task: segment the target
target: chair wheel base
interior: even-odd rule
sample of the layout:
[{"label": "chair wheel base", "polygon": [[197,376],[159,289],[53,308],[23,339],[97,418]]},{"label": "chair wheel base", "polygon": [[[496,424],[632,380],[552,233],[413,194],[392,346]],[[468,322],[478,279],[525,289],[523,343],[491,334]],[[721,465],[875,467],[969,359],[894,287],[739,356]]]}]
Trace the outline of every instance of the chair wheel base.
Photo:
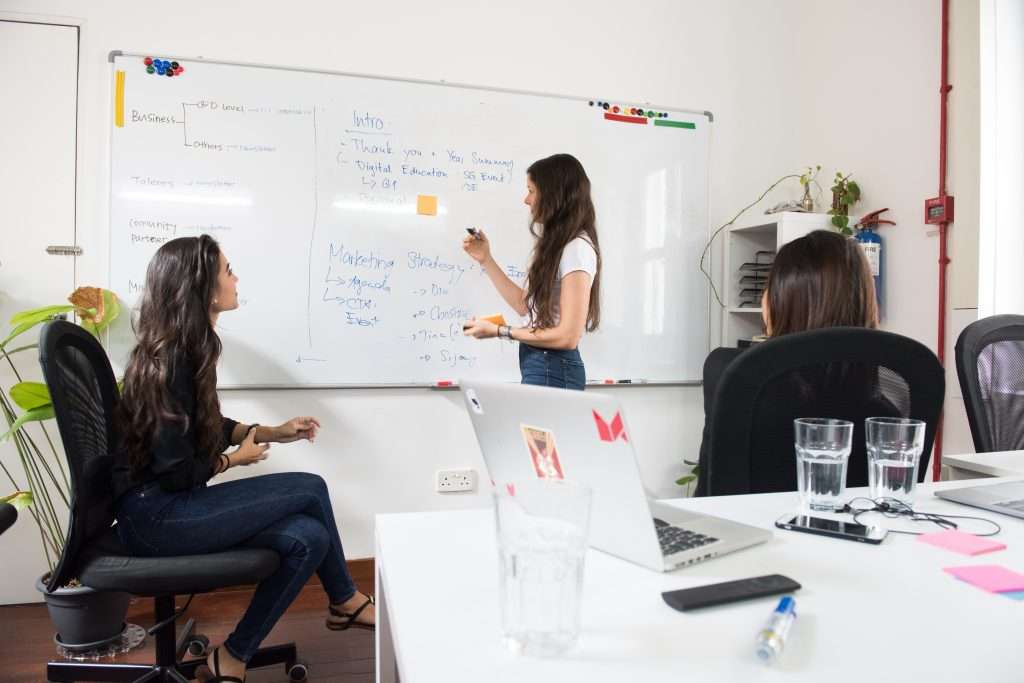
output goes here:
[{"label": "chair wheel base", "polygon": [[306,664],[302,663],[296,663],[287,668],[287,674],[290,683],[302,683],[308,679],[308,668]]}]

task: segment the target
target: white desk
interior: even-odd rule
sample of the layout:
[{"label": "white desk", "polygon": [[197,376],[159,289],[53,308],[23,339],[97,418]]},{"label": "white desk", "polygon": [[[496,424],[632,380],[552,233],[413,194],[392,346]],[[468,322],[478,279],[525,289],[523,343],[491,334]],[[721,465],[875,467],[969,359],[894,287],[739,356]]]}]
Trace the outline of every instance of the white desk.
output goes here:
[{"label": "white desk", "polygon": [[976,453],[957,455],[942,455],[942,465],[949,468],[949,480],[970,479],[984,477],[1024,476],[1024,451],[1006,451],[1004,452]]},{"label": "white desk", "polygon": [[[998,537],[1008,549],[972,558],[924,544],[909,536],[890,534],[880,547],[777,529],[768,543],[662,575],[591,549],[586,559],[581,641],[565,657],[547,660],[519,657],[506,651],[499,640],[497,553],[492,510],[386,515],[377,516],[378,681],[410,683],[505,682],[739,681],[878,682],[910,679],[952,681],[1024,680],[1024,648],[1019,646],[1024,602],[982,591],[941,571],[944,567],[993,563],[1024,572],[1024,521],[934,499],[931,491],[954,483],[924,484],[919,490],[919,510],[994,517],[1004,529]],[[778,601],[777,596],[690,613],[678,613],[662,603],[661,591],[771,573],[786,574],[804,585],[796,594],[798,618],[779,666],[765,668],[754,656],[754,636]],[[678,505],[769,528],[778,517],[795,508],[796,493],[679,500]]]}]

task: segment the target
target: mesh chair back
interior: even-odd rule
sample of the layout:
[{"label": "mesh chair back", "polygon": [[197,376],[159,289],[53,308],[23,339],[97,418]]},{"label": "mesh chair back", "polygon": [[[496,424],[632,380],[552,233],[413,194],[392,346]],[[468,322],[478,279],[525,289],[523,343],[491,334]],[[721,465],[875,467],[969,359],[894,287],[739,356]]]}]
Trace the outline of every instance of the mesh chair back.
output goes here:
[{"label": "mesh chair back", "polygon": [[853,444],[847,474],[847,486],[863,486],[868,483],[863,420],[874,416],[911,417],[928,423],[918,477],[922,481],[925,475],[923,463],[930,453],[944,395],[944,372],[935,355],[922,344],[900,335],[861,328],[831,328],[788,335],[759,344],[738,356],[723,373],[713,401],[710,430],[710,445],[701,464],[701,484],[697,495],[718,495],[786,491],[797,489],[793,420],[800,417],[831,417],[854,422]]},{"label": "mesh chair back", "polygon": [[77,325],[64,321],[53,321],[44,326],[40,336],[40,361],[51,398],[69,469],[71,489],[69,530],[62,555],[48,582],[48,590],[53,590],[75,577],[77,559],[93,538],[108,532],[114,520],[111,480],[113,433],[113,414],[118,392],[112,369],[103,348],[93,336]]},{"label": "mesh chair back", "polygon": [[989,452],[1024,449],[1024,315],[998,315],[977,321],[967,326],[959,336],[955,349],[957,371],[976,452]]}]

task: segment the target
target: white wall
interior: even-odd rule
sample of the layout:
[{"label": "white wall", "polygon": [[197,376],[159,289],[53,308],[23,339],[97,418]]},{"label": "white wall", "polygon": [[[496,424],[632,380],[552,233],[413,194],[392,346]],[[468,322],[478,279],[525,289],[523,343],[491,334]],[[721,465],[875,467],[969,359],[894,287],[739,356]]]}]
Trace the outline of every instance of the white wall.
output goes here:
[{"label": "white wall", "polygon": [[[86,254],[80,261],[80,283],[105,283],[107,270],[107,186],[111,88],[107,54],[112,49],[335,70],[644,101],[713,110],[710,215],[715,227],[780,176],[820,162],[829,176],[835,167],[854,172],[866,194],[856,213],[888,205],[899,226],[884,233],[889,250],[887,327],[934,345],[937,242],[921,225],[921,200],[935,194],[937,156],[938,4],[936,0],[841,2],[786,0],[770,3],[657,0],[623,7],[613,2],[392,2],[385,11],[372,3],[291,2],[268,12],[262,5],[181,0],[168,12],[143,3],[0,0],[0,10],[76,16],[85,19],[81,60],[79,232]],[[479,452],[457,394],[450,392],[384,390],[231,392],[222,395],[225,414],[266,423],[300,411],[320,415],[326,430],[315,445],[277,446],[263,471],[306,469],[328,477],[350,557],[371,555],[373,513],[479,505],[483,496],[440,497],[431,490],[434,469],[455,466],[481,467]],[[615,389],[630,416],[646,485],[656,494],[672,495],[682,456],[695,457],[703,418],[699,387]],[[795,183],[766,201],[800,195]],[[635,226],[604,226],[602,230],[632,230]]]},{"label": "white wall", "polygon": [[1021,228],[1021,212],[1018,203],[1024,183],[1024,54],[1024,4],[1016,0],[983,0],[981,26],[983,43],[981,52],[982,116],[981,150],[982,208],[980,308],[983,315],[1024,313],[1024,288],[1020,284],[1021,261],[1024,257],[1024,232]]}]

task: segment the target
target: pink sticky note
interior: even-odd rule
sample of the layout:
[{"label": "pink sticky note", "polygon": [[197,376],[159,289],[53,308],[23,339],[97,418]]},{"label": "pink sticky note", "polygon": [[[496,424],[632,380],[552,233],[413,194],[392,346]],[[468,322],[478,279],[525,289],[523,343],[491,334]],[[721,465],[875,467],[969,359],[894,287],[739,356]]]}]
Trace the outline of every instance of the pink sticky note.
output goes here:
[{"label": "pink sticky note", "polygon": [[964,581],[990,592],[1007,592],[1024,591],[1024,575],[1018,573],[997,565],[975,565],[971,566],[950,567],[943,570]]},{"label": "pink sticky note", "polygon": [[959,553],[972,556],[1004,549],[1006,548],[1005,544],[956,530],[946,530],[942,531],[924,534],[917,537],[919,541]]}]

